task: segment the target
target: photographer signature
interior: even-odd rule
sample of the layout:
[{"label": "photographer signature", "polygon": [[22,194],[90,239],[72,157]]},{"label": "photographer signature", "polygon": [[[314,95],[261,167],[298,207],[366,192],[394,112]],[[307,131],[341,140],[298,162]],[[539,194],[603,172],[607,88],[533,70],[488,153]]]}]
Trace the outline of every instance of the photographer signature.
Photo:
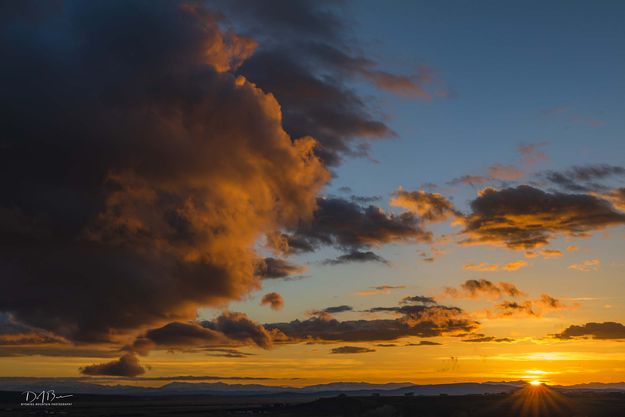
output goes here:
[{"label": "photographer signature", "polygon": [[[21,405],[60,405],[59,401],[68,398],[73,397],[73,394],[59,395],[55,393],[55,390],[43,390],[39,392],[31,391],[26,391],[21,394],[24,395],[24,401]],[[71,403],[67,403],[68,405]]]}]

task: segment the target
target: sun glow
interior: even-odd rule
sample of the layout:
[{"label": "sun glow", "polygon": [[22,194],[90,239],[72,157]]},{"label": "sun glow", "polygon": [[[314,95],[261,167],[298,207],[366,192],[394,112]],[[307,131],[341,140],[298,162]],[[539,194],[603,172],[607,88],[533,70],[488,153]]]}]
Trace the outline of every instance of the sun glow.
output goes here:
[{"label": "sun glow", "polygon": [[541,381],[537,380],[533,380],[529,382],[532,386],[539,386],[543,384]]}]

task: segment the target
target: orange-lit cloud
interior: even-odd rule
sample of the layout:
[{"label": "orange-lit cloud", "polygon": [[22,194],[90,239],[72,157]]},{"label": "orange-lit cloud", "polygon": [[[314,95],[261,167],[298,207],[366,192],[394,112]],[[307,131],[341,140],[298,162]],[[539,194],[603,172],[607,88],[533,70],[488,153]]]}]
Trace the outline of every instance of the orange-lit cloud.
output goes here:
[{"label": "orange-lit cloud", "polygon": [[513,284],[505,282],[500,282],[496,283],[483,279],[478,280],[470,279],[461,284],[459,288],[446,287],[443,292],[443,296],[449,296],[455,298],[468,298],[472,299],[484,297],[497,299],[498,298],[509,296],[510,297],[521,297],[525,294]]},{"label": "orange-lit cloud", "polygon": [[[222,306],[260,288],[256,243],[264,236],[309,220],[317,207],[318,194],[331,175],[315,152],[319,142],[309,136],[293,137],[283,129],[283,113],[274,96],[233,71],[241,69],[256,45],[251,39],[220,28],[219,16],[198,6],[182,6],[175,2],[144,6],[129,15],[121,5],[81,3],[75,13],[66,15],[67,25],[59,28],[56,20],[29,27],[33,40],[40,41],[39,30],[51,30],[63,37],[70,29],[75,41],[58,58],[41,57],[50,71],[38,76],[39,88],[19,91],[20,96],[39,95],[43,84],[53,101],[17,110],[31,127],[9,134],[20,144],[2,153],[3,179],[28,168],[29,190],[4,187],[7,200],[0,201],[1,234],[16,244],[10,255],[13,279],[0,281],[0,311],[9,311],[17,322],[46,331],[72,342],[122,344],[150,328],[194,319],[199,306]],[[259,275],[274,276],[302,271],[284,262],[272,270],[265,263]],[[122,20],[126,22],[111,33],[109,22]],[[17,64],[4,69],[15,74],[25,71]],[[63,138],[50,147],[50,137]],[[80,17],[97,16],[91,23]],[[4,266],[8,259],[2,254],[0,262]]]},{"label": "orange-lit cloud", "polygon": [[473,263],[464,264],[463,269],[472,271],[483,272],[493,272],[501,270],[508,271],[515,271],[519,269],[528,265],[526,261],[521,260],[517,260],[502,265],[492,264],[487,263],[483,262],[477,264]]},{"label": "orange-lit cloud", "polygon": [[527,185],[522,185],[517,187],[498,190],[491,188],[484,189],[477,198],[471,202],[472,212],[466,217],[463,244],[489,244],[503,246],[513,249],[525,250],[546,244],[557,235],[584,237],[598,230],[625,223],[625,213],[618,211],[607,201],[589,194],[577,194],[549,193]]},{"label": "orange-lit cloud", "polygon": [[568,266],[568,268],[582,272],[587,272],[596,271],[599,269],[600,265],[600,260],[596,259],[589,259],[583,261],[579,263],[575,263]]},{"label": "orange-lit cloud", "polygon": [[450,201],[439,193],[429,193],[421,190],[410,192],[404,190],[400,189],[393,193],[390,203],[391,206],[401,207],[420,216],[424,220],[432,222],[444,221],[455,216],[459,215]]}]

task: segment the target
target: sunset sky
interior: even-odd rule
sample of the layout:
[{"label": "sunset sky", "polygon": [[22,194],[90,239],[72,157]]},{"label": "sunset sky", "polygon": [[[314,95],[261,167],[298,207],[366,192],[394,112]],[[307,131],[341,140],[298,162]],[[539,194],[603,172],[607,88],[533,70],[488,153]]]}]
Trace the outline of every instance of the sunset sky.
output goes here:
[{"label": "sunset sky", "polygon": [[199,380],[298,386],[337,381],[441,383],[466,381],[539,380],[556,384],[625,381],[625,37],[625,3],[617,1],[483,2],[275,1],[87,1],[12,2],[0,8],[0,105],[3,116],[0,155],[0,376],[90,377],[129,384],[156,385],[187,375]]}]

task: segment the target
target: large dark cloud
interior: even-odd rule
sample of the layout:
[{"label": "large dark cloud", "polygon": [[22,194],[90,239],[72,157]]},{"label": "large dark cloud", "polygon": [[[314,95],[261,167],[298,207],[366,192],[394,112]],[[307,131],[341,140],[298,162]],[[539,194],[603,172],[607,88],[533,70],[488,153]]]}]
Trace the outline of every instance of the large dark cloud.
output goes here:
[{"label": "large dark cloud", "polygon": [[151,325],[194,319],[197,306],[237,300],[260,286],[255,270],[254,245],[258,237],[308,218],[315,207],[317,194],[329,175],[313,152],[314,139],[293,139],[283,129],[280,108],[274,97],[234,73],[254,49],[255,41],[218,28],[217,16],[197,6],[168,1],[94,2],[67,1],[34,20],[22,13],[13,14],[0,28],[0,51],[4,59],[0,71],[0,110],[3,114],[0,159],[0,246],[0,311],[10,312],[17,321],[78,342],[112,341]]},{"label": "large dark cloud", "polygon": [[582,325],[572,325],[570,326],[560,333],[556,334],[555,337],[562,339],[584,338],[605,339],[625,339],[625,325],[615,322],[606,322],[600,323],[594,322],[590,322]]},{"label": "large dark cloud", "polygon": [[489,244],[502,245],[512,249],[530,249],[547,243],[558,234],[569,236],[586,236],[590,233],[611,226],[625,223],[625,213],[615,209],[609,201],[590,194],[570,194],[557,192],[551,193],[526,185],[498,190],[489,188],[481,192],[479,196],[470,203],[472,211],[465,219],[464,244]]},{"label": "large dark cloud", "polygon": [[262,88],[275,94],[278,100],[283,106],[285,129],[294,136],[311,134],[321,142],[318,153],[327,164],[334,165],[345,155],[367,155],[368,140],[392,137],[394,133],[379,115],[375,114],[369,99],[358,94],[350,85],[353,81],[369,82],[379,89],[406,96],[421,98],[431,97],[425,87],[435,81],[432,71],[423,65],[409,74],[395,74],[378,69],[376,62],[364,54],[360,46],[350,33],[340,2],[329,2],[277,0],[262,3],[251,0],[216,1],[227,16],[259,40],[259,47],[252,57],[243,64],[238,71]]}]

